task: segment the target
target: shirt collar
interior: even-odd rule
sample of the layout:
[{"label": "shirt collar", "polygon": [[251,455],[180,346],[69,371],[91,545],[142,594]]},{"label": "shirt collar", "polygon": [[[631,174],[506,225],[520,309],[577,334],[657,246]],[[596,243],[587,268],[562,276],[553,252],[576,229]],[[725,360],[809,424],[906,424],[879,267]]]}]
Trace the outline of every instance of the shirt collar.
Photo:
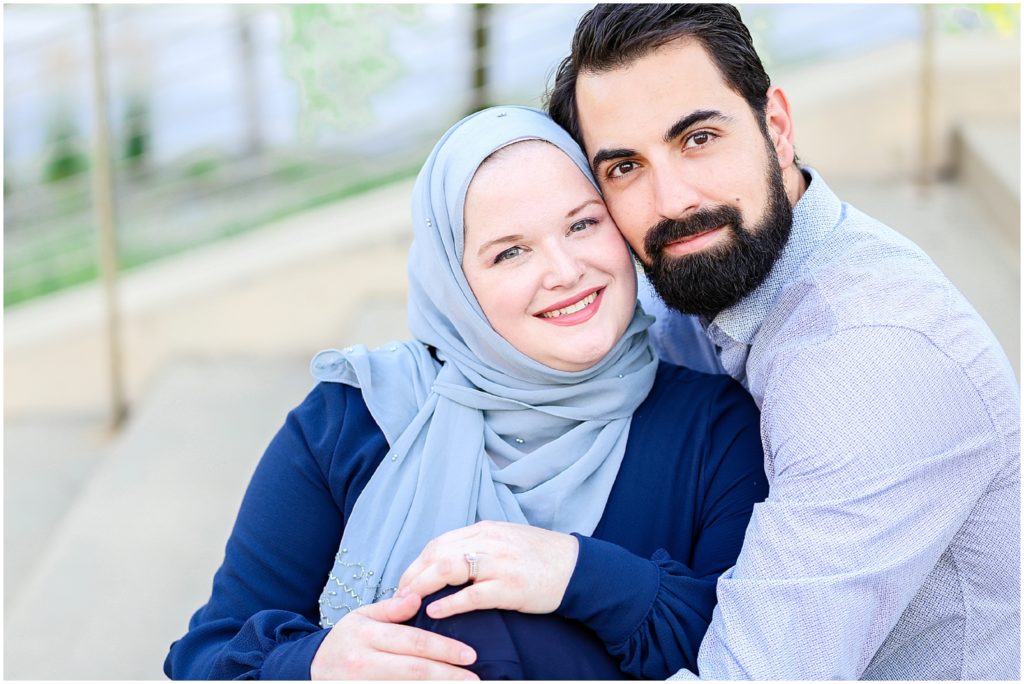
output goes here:
[{"label": "shirt collar", "polygon": [[842,203],[812,167],[802,167],[811,179],[806,190],[793,208],[792,225],[789,239],[765,280],[754,290],[734,305],[722,311],[711,322],[707,332],[718,345],[725,341],[720,339],[722,334],[735,341],[746,345],[750,344],[784,287],[795,279],[803,264],[814,249],[839,222],[842,212]]}]

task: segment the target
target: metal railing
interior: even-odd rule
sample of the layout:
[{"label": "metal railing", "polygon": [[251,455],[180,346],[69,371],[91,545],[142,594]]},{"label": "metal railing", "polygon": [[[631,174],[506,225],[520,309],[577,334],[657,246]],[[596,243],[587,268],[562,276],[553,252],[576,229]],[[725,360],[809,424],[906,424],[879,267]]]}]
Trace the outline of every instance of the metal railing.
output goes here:
[{"label": "metal railing", "polygon": [[[413,6],[341,5],[172,6],[103,5],[99,27],[109,92],[101,98],[110,111],[111,212],[116,230],[116,267],[130,268],[266,224],[271,220],[413,174],[441,132],[469,110],[497,102],[538,106],[555,68],[567,51],[575,24],[589,5],[435,5]],[[89,6],[11,6],[5,6],[4,304],[11,305],[97,278],[95,105]],[[851,51],[921,34],[920,11],[910,20],[905,9],[873,5],[820,9],[799,26],[771,6],[741,7],[770,70],[814,59],[829,49],[819,36],[871,25],[860,48],[851,40],[834,41],[833,51]],[[943,6],[936,22],[969,26],[973,10]]]},{"label": "metal railing", "polygon": [[[369,47],[365,62],[395,60],[397,74],[371,92],[355,94],[367,102],[342,102],[334,122],[321,101],[331,90],[312,91],[299,72],[311,62],[326,67],[317,80],[341,82],[352,74],[330,72],[330,56],[313,62],[302,56],[331,43],[330,16],[314,27],[324,39],[319,45],[293,45],[299,21],[316,24],[290,7],[260,6],[105,6],[103,28],[110,88],[111,144],[118,223],[119,264],[130,267],[260,225],[270,220],[412,172],[449,122],[485,101],[539,104],[546,74],[566,48],[575,20],[585,7],[499,6],[475,13],[472,5],[415,8],[403,21],[367,6],[354,19],[396,24],[392,43]],[[5,306],[90,279],[96,271],[90,174],[93,120],[86,8],[79,6],[7,7],[5,90]],[[526,51],[537,64],[546,48],[548,63],[531,75],[530,88],[508,76],[497,50]],[[373,118],[365,122],[345,121],[346,110],[369,106]],[[481,65],[489,65],[498,76],[474,85],[473,78],[486,74]],[[473,16],[485,22],[474,30]]]}]

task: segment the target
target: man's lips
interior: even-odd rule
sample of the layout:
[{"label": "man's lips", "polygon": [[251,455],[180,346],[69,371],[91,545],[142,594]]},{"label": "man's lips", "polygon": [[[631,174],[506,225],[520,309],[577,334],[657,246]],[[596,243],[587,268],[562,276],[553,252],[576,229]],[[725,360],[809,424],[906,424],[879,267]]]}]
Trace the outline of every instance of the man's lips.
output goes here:
[{"label": "man's lips", "polygon": [[662,249],[667,253],[674,256],[681,256],[694,253],[702,250],[728,234],[727,225],[723,225],[716,228],[694,235],[688,236],[679,240],[674,241],[665,245]]},{"label": "man's lips", "polygon": [[561,301],[533,315],[540,320],[558,325],[576,325],[590,319],[597,311],[600,306],[604,289],[603,287],[595,287]]}]

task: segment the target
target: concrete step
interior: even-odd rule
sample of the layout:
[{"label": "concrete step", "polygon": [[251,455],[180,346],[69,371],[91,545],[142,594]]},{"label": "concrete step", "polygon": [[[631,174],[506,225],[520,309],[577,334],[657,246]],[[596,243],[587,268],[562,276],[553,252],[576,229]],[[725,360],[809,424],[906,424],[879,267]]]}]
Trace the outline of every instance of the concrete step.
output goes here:
[{"label": "concrete step", "polygon": [[43,555],[52,536],[95,471],[107,458],[112,437],[105,427],[103,414],[75,413],[52,411],[4,420],[4,576],[5,616],[9,614],[32,569]]},{"label": "concrete step", "polygon": [[922,43],[916,38],[893,42],[863,53],[809,59],[806,63],[770,68],[772,83],[783,88],[792,107],[796,147],[800,157],[823,172],[828,179],[838,176],[882,177],[896,181],[917,176],[920,171],[923,126],[929,125],[934,168],[947,169],[954,164],[952,132],[959,126],[1009,118],[1019,127],[1020,97],[1020,38],[1016,35],[997,36],[987,32],[964,32],[957,34],[940,31],[935,43],[935,82],[929,105],[930,125],[922,117]]},{"label": "concrete step", "polygon": [[[145,397],[156,374],[169,361],[181,355],[286,354],[308,357],[320,348],[361,342],[372,345],[409,335],[400,333],[383,338],[349,335],[348,321],[375,316],[374,302],[381,297],[398,300],[404,308],[409,219],[372,232],[366,229],[373,221],[361,223],[367,243],[341,243],[298,257],[278,253],[275,245],[267,245],[267,254],[246,256],[252,242],[240,239],[237,259],[229,241],[217,246],[220,256],[214,261],[206,251],[197,254],[193,272],[184,260],[158,278],[149,271],[145,289],[154,295],[142,305],[144,291],[139,292],[137,308],[126,306],[122,320],[122,371],[129,404]],[[5,417],[43,413],[102,413],[106,410],[109,387],[106,337],[97,317],[73,327],[52,330],[46,316],[61,317],[69,310],[42,301],[31,312],[33,321],[19,317],[17,323],[5,316]],[[239,276],[229,282],[208,282],[207,288],[196,292],[192,287],[193,280],[204,281],[220,260]],[[342,223],[352,214],[337,206],[333,218]],[[139,283],[125,279],[125,300]],[[297,229],[293,242],[303,243],[308,235]],[[242,264],[252,265],[243,277]]]},{"label": "concrete step", "polygon": [[[414,180],[403,180],[360,195],[294,215],[253,231],[212,243],[123,273],[119,283],[121,316],[128,317],[186,302],[264,278],[297,265],[301,267],[325,255],[356,250],[396,239],[405,240],[410,234],[409,204]],[[101,327],[104,322],[103,298],[99,283],[88,283],[4,309],[5,345],[17,349],[81,330]]]},{"label": "concrete step", "polygon": [[954,133],[956,156],[956,174],[974,199],[976,204],[1014,244],[1019,251],[1021,223],[1020,193],[1021,189],[1020,126],[1019,121],[977,123],[958,126]]},{"label": "concrete step", "polygon": [[[289,409],[299,403],[314,383],[307,370],[308,358],[232,358],[183,359],[164,369],[129,424],[62,513],[59,525],[44,535],[45,549],[30,568],[20,571],[20,592],[6,595],[4,677],[14,679],[158,679],[169,644],[185,632],[189,616],[208,598],[212,580],[251,471]],[[45,489],[53,474],[45,464],[33,474],[20,471],[14,483],[26,492]],[[9,537],[5,539],[5,556],[18,553]]]}]

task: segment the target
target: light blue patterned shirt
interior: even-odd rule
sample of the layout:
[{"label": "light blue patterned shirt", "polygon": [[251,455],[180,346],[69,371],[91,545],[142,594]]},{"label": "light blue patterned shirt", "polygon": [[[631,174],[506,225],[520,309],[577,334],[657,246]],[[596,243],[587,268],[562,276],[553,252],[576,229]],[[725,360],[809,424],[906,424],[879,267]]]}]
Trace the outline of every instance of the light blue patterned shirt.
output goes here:
[{"label": "light blue patterned shirt", "polygon": [[[659,318],[652,337],[661,357],[714,371],[712,342],[723,369],[747,387],[762,410],[761,431],[771,495],[755,508],[738,561],[718,582],[718,606],[697,658],[703,679],[1020,679],[1020,391],[1009,362],[987,325],[928,257],[911,241],[839,200],[813,170],[807,169],[812,182],[795,207],[792,237],[765,282],[736,305],[720,313],[703,331],[693,319],[670,313],[646,291],[643,306]],[[695,678],[684,669],[677,678]]]}]

